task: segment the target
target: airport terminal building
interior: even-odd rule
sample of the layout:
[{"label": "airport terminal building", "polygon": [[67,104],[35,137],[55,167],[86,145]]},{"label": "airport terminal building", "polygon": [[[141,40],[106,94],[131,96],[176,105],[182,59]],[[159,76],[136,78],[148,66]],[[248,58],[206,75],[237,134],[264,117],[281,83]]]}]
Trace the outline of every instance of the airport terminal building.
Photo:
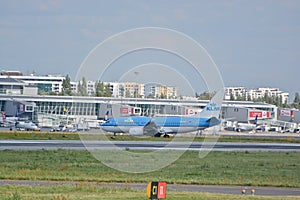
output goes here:
[{"label": "airport terminal building", "polygon": [[[61,120],[68,119],[74,122],[81,120],[100,120],[104,118],[106,112],[109,111],[109,118],[113,117],[135,115],[144,115],[148,116],[161,115],[193,115],[199,113],[205,106],[208,102],[208,100],[186,100],[164,99],[119,98],[99,97],[64,96],[55,96],[50,95],[46,96],[38,95],[0,95],[0,110],[5,112],[7,116],[20,116],[23,118],[27,118],[37,123],[41,126],[51,126],[59,124]],[[277,107],[269,104],[243,101],[224,101],[223,103],[221,117],[226,118],[233,117],[235,113],[240,119],[236,120],[245,121],[250,120],[257,115],[262,119],[277,119]],[[250,111],[246,115],[240,112],[243,110],[238,108],[246,108]]]},{"label": "airport terminal building", "polygon": [[[140,90],[139,95],[145,98],[128,98],[123,95],[116,95],[116,97],[70,96],[46,95],[38,95],[38,90],[55,92],[57,95],[62,89],[63,76],[24,76],[19,72],[2,72],[0,79],[0,109],[9,117],[15,116],[33,121],[43,127],[49,127],[56,126],[62,122],[74,124],[80,121],[95,121],[104,119],[106,113],[109,113],[108,118],[123,116],[138,115],[147,116],[170,115],[193,115],[199,113],[206,105],[210,101],[206,100],[181,100],[174,98],[177,94],[175,88],[163,88],[166,92],[166,96],[170,96],[173,98],[167,99],[152,98],[156,96],[154,94],[151,98],[147,98],[144,94],[144,87],[139,87],[130,83],[127,88],[131,88],[133,93]],[[282,121],[285,123],[290,123],[298,126],[300,122],[300,111],[278,108],[274,105],[259,102],[245,101],[234,101],[224,100],[222,107],[221,118],[226,119],[230,119],[239,122],[247,122],[253,120],[257,115],[259,120],[266,121]],[[121,84],[122,88],[127,87]],[[236,91],[232,89],[228,92]],[[168,94],[169,89],[172,93]],[[276,90],[277,94],[279,90]]]}]

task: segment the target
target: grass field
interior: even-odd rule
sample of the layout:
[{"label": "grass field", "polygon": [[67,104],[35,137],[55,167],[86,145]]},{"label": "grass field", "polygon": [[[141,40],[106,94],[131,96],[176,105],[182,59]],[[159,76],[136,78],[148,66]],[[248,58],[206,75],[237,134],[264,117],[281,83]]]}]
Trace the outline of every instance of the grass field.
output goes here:
[{"label": "grass field", "polygon": [[[0,199],[9,200],[30,200],[34,199],[55,200],[75,200],[79,199],[83,200],[104,199],[126,200],[139,199],[147,199],[145,191],[139,190],[134,190],[130,188],[111,188],[99,186],[89,185],[75,185],[53,186],[19,186],[5,185],[0,187]],[[265,197],[245,195],[247,196],[236,195],[212,194],[204,193],[181,192],[167,191],[167,199],[170,200],[176,199],[185,200],[193,199],[214,200],[221,200],[225,199],[238,200],[242,199],[247,200],[291,200],[296,198],[294,197]]]},{"label": "grass field", "polygon": [[[165,168],[154,172],[139,174],[130,174],[117,171],[102,164],[97,160],[87,151],[71,151],[67,150],[45,151],[15,151],[5,150],[0,152],[0,179],[52,180],[73,181],[119,182],[133,182],[166,181],[170,183],[225,185],[271,186],[300,187],[300,153],[292,152],[211,152],[203,159],[198,159],[198,152],[188,151],[179,159]],[[78,185],[42,186],[30,186],[0,185],[0,199],[11,200],[36,199],[66,200],[73,199],[106,199],[147,199],[145,195],[145,191],[135,190],[128,187],[122,188],[114,188],[90,185],[83,183]],[[80,140],[78,133],[58,133],[2,131],[0,133],[0,139],[61,140]],[[252,199],[293,199],[296,197],[269,197],[230,195],[168,191],[167,199]],[[278,139],[268,138],[236,137],[221,137],[217,138],[219,142],[267,142],[290,143],[300,143],[300,139],[290,138],[282,138]],[[164,138],[135,137],[126,135],[113,137],[104,135],[100,137],[98,134],[97,139],[102,140],[103,137],[113,140],[128,141],[126,140],[165,141]],[[196,137],[193,141],[203,141],[206,137]],[[94,135],[90,134],[90,139],[95,139]],[[183,136],[180,140],[184,141],[186,140]]]},{"label": "grass field", "polygon": [[[60,132],[42,132],[10,131],[0,131],[0,140],[31,140],[80,140],[80,136],[76,133]],[[265,142],[288,143],[300,143],[300,138],[294,138],[290,137],[282,138],[275,138],[257,137],[235,136],[222,136],[218,137],[218,142]],[[96,138],[99,140],[107,139],[111,140],[130,141],[135,141],[139,140],[146,141],[165,141],[165,138],[161,137],[162,138],[152,137],[137,137],[126,135],[120,135],[113,137],[110,135],[106,135],[98,134],[95,138],[95,134],[87,133],[79,133],[85,135],[85,140],[89,140],[89,139],[93,140]],[[194,138],[194,141],[200,142],[207,138],[215,138],[211,136],[208,137],[198,136]],[[185,137],[181,137],[177,140],[183,141],[187,140],[190,141],[191,139],[190,137],[186,139]],[[172,140],[172,137],[169,139]]]},{"label": "grass field", "polygon": [[4,139],[15,140],[80,140],[80,138],[78,134],[76,133],[69,133],[53,132],[55,133],[49,132],[40,132],[22,131],[0,131],[0,140],[6,140]]},{"label": "grass field", "polygon": [[300,187],[300,153],[292,152],[287,153],[279,152],[211,152],[203,159],[198,159],[198,152],[188,151],[184,153],[182,157],[167,167],[157,171],[143,174],[130,174],[114,170],[102,164],[97,160],[87,151],[72,151],[66,150],[44,151],[17,151],[6,150],[1,151],[0,162],[0,179],[7,179],[46,180],[65,180],[88,181],[111,182],[133,182],[166,181],[170,183],[234,185],[274,186],[296,187]]}]

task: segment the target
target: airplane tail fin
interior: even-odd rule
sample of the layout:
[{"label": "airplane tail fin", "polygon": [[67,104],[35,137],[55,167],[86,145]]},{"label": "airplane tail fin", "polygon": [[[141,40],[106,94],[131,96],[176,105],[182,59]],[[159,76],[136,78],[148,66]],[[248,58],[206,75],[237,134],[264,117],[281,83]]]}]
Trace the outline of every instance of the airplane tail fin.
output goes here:
[{"label": "airplane tail fin", "polygon": [[6,122],[6,116],[5,112],[0,113],[2,114],[2,121],[3,123]]},{"label": "airplane tail fin", "polygon": [[222,90],[217,91],[217,92],[206,106],[203,110],[203,111],[200,112],[200,116],[204,118],[219,118],[219,116],[221,109],[222,104],[224,95],[224,88],[220,89]]},{"label": "airplane tail fin", "polygon": [[104,117],[104,120],[107,121],[108,119],[109,111],[107,111]]},{"label": "airplane tail fin", "polygon": [[5,123],[6,121],[6,117],[5,112],[1,112],[1,114],[2,122]]},{"label": "airplane tail fin", "polygon": [[253,124],[257,125],[258,115],[256,115],[255,119]]}]

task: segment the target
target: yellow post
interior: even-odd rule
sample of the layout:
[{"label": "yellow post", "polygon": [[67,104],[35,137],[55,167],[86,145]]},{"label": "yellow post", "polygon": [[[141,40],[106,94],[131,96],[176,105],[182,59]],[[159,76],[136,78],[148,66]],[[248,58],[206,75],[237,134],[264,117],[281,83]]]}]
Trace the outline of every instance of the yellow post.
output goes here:
[{"label": "yellow post", "polygon": [[147,186],[146,193],[148,199],[152,198],[151,197],[151,188],[152,190],[151,186],[152,182],[149,182]]}]

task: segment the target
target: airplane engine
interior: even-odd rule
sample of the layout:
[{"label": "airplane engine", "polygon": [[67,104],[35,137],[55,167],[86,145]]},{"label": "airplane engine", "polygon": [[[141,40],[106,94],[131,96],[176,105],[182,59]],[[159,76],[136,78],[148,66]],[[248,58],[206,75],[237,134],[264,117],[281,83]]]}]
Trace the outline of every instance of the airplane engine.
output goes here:
[{"label": "airplane engine", "polygon": [[134,128],[130,128],[129,131],[129,135],[136,136],[140,136],[144,135],[144,132],[143,127],[132,127]]}]

